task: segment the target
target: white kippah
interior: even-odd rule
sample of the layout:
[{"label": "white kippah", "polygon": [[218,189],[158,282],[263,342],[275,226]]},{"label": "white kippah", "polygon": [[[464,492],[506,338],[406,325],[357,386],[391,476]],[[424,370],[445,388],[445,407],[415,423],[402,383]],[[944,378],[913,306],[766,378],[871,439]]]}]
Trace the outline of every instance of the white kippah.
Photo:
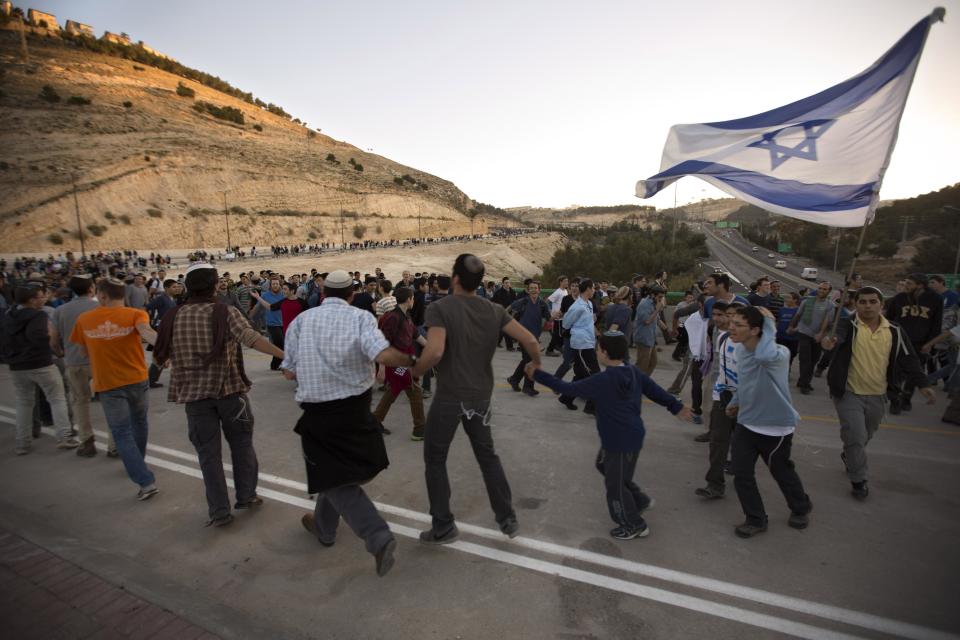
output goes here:
[{"label": "white kippah", "polygon": [[205,269],[215,269],[214,266],[206,262],[198,262],[193,264],[187,269],[186,273],[189,274],[194,271]]}]

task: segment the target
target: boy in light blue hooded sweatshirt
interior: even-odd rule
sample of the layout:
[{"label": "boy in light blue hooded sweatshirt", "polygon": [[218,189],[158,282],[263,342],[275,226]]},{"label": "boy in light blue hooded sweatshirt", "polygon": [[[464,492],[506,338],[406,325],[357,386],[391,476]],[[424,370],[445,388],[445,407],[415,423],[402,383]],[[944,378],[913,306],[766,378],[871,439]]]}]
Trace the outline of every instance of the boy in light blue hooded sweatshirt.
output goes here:
[{"label": "boy in light blue hooded sweatshirt", "polygon": [[744,307],[737,310],[729,326],[730,340],[737,344],[736,353],[739,371],[737,389],[727,406],[727,415],[737,419],[731,450],[734,484],[746,518],[745,522],[734,529],[739,537],[748,538],[767,530],[767,517],[755,478],[755,466],[758,455],[763,459],[784,495],[791,512],[788,525],[797,529],[807,528],[812,504],[790,458],[793,433],[799,421],[799,415],[793,407],[788,382],[790,355],[788,348],[776,343],[776,321],[770,310],[759,307]]}]

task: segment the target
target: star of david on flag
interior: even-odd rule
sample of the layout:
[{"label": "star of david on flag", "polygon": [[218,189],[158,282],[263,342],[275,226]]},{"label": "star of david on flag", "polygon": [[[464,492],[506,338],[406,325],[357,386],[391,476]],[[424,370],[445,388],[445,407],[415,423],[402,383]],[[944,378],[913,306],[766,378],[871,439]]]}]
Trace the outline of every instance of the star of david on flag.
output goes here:
[{"label": "star of david on flag", "polygon": [[834,227],[855,227],[871,221],[878,201],[881,183],[896,141],[898,126],[930,26],[944,17],[945,11],[940,7],[917,24],[869,68],[858,75],[807,98],[753,116],[722,122],[673,125],[668,133],[659,173],[636,184],[636,196],[647,199],[685,175],[697,176],[733,196],[772,212]]}]

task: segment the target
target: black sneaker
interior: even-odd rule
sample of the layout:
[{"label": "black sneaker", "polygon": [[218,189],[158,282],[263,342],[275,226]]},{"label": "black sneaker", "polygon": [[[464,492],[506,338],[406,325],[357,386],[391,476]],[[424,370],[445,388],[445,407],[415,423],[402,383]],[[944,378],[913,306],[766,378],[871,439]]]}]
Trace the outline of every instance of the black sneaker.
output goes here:
[{"label": "black sneaker", "polygon": [[801,530],[807,528],[809,522],[809,518],[808,514],[801,514],[791,513],[788,520],[788,525],[795,529]]},{"label": "black sneaker", "polygon": [[263,504],[263,499],[255,495],[250,499],[244,502],[236,502],[233,509],[240,510],[246,510]]},{"label": "black sneaker", "polygon": [[507,381],[514,392],[521,392],[522,390],[518,382],[511,378],[507,378]]},{"label": "black sneaker", "polygon": [[595,409],[591,407],[585,407],[583,410],[584,413],[588,415],[593,416],[595,415]]},{"label": "black sneaker", "polygon": [[383,435],[391,435],[392,431],[387,428],[381,424],[380,427],[380,433]]},{"label": "black sneaker", "polygon": [[841,451],[840,453],[840,457],[842,462],[844,466],[845,471],[848,471],[848,467],[847,465],[845,452]]},{"label": "black sneaker", "polygon": [[891,401],[889,405],[889,413],[892,415],[901,415],[901,406],[899,402],[895,402]]},{"label": "black sneaker", "polygon": [[538,396],[540,392],[538,391],[534,388],[525,388],[521,391],[526,395],[533,397]]},{"label": "black sneaker", "polygon": [[610,535],[615,538],[621,540],[629,540],[648,536],[650,531],[648,525],[641,528],[625,526],[620,526],[610,530]]},{"label": "black sneaker", "polygon": [[518,535],[519,527],[518,519],[512,516],[504,520],[499,526],[502,533],[512,539]]},{"label": "black sneaker", "polygon": [[702,488],[697,488],[694,493],[698,496],[710,500],[725,498],[725,489],[709,485]]},{"label": "black sneaker", "polygon": [[215,527],[222,527],[226,526],[230,524],[234,521],[234,516],[228,513],[228,514],[219,518],[214,518],[208,521],[205,526],[208,527],[212,526]]},{"label": "black sneaker", "polygon": [[902,401],[901,406],[901,410],[904,411],[911,411],[912,409],[912,404],[911,400],[906,399]]},{"label": "black sneaker", "polygon": [[852,485],[851,495],[856,499],[862,501],[866,500],[869,494],[868,486],[866,480],[861,482],[855,482],[851,483]]},{"label": "black sneaker", "polygon": [[813,375],[817,378],[821,378],[823,375],[824,371],[825,370],[817,368],[819,369],[816,369]]},{"label": "black sneaker", "polygon": [[735,533],[738,537],[745,538],[750,538],[756,535],[767,531],[767,524],[759,525],[755,525],[744,522],[744,523],[735,527]]},{"label": "black sneaker", "polygon": [[431,545],[441,545],[453,543],[459,538],[459,529],[454,525],[444,533],[439,535],[431,528],[420,533],[419,539],[422,544]]},{"label": "black sneaker", "polygon": [[801,394],[806,395],[808,395],[812,393],[814,389],[811,387],[808,386],[804,387],[800,387]]},{"label": "black sneaker", "polygon": [[396,538],[391,537],[388,541],[375,555],[376,565],[376,572],[379,577],[383,577],[391,570],[395,562],[394,554],[397,546]]},{"label": "black sneaker", "polygon": [[706,431],[697,435],[694,439],[695,442],[702,443],[708,443],[710,440],[710,432]]},{"label": "black sneaker", "polygon": [[569,410],[574,411],[578,410],[578,406],[571,400],[571,401],[566,402],[561,399],[557,400]]}]

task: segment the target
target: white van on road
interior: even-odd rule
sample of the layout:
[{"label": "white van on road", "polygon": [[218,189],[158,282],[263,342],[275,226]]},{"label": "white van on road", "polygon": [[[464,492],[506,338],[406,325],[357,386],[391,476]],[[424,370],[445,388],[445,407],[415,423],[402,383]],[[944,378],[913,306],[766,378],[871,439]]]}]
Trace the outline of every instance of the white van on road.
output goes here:
[{"label": "white van on road", "polygon": [[816,280],[818,276],[818,269],[810,267],[803,268],[800,278],[807,280]]},{"label": "white van on road", "polygon": [[786,261],[781,259],[782,260],[777,260],[775,263],[775,268],[781,269],[785,269],[787,265]]}]

